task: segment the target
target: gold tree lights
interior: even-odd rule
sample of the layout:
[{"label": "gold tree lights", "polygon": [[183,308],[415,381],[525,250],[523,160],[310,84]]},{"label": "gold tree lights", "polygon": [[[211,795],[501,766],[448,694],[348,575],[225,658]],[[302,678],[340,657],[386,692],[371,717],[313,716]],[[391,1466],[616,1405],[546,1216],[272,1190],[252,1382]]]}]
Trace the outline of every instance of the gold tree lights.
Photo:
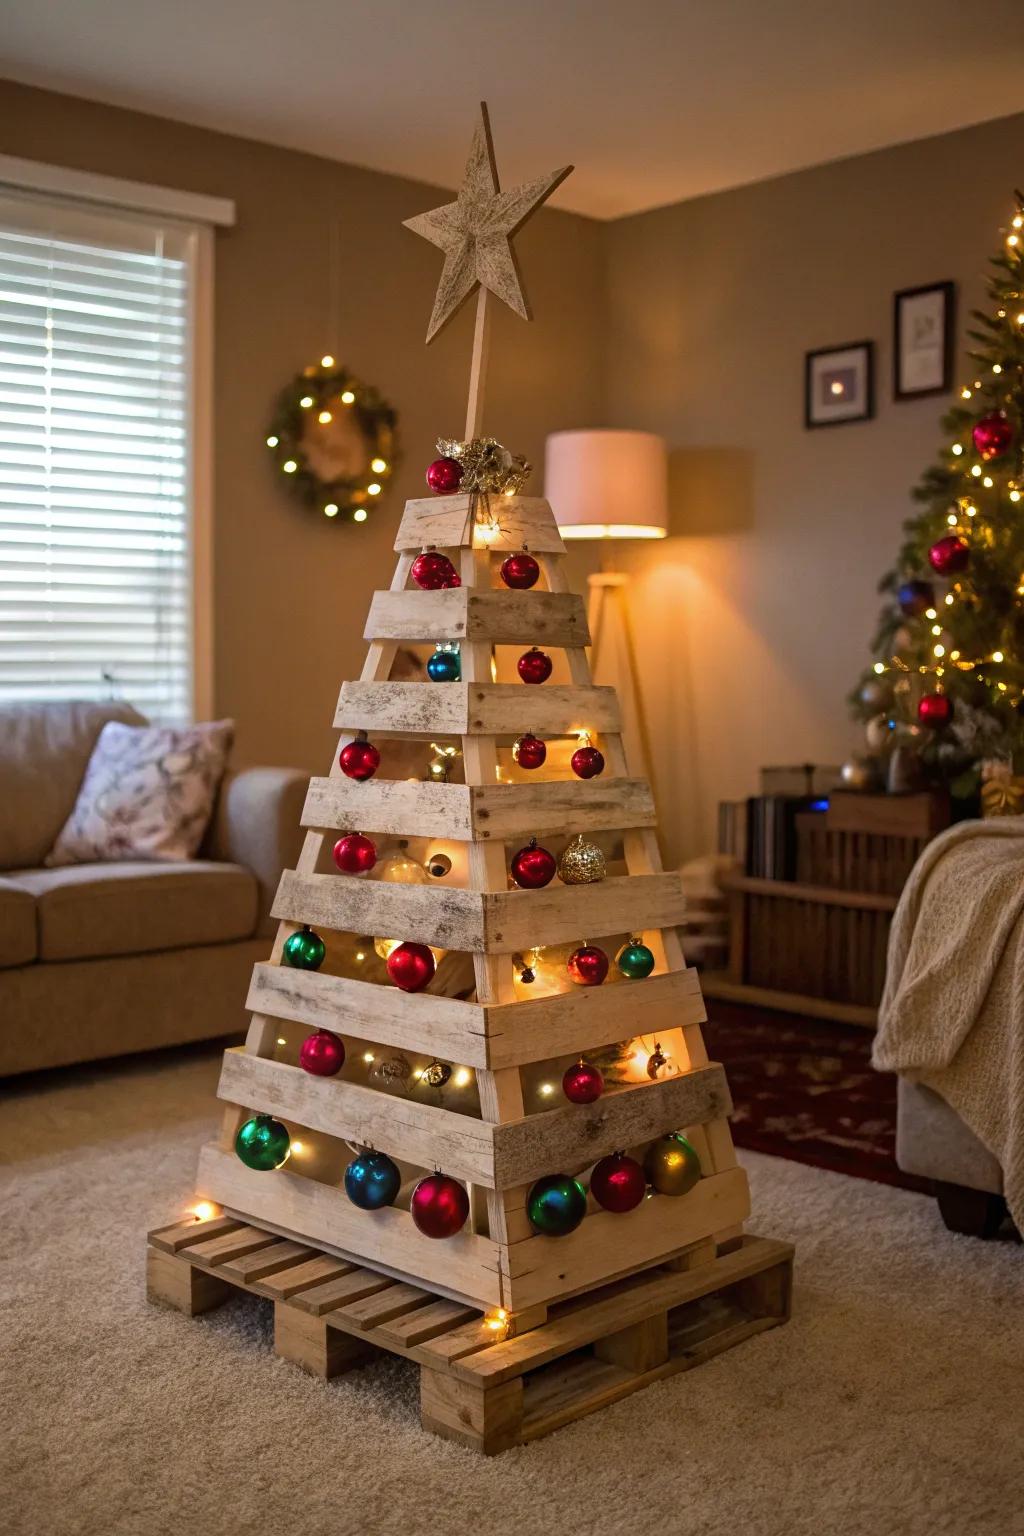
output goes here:
[{"label": "gold tree lights", "polygon": [[869,752],[881,763],[899,747],[920,765],[920,781],[949,784],[957,795],[969,796],[978,789],[985,763],[994,759],[1019,772],[1024,763],[1024,524],[1020,506],[1024,484],[1024,200],[1018,192],[1014,213],[992,260],[987,286],[989,308],[973,314],[971,372],[942,423],[948,440],[913,492],[923,510],[907,521],[897,563],[880,584],[886,599],[874,645],[877,658],[851,697],[854,712],[865,721]]}]

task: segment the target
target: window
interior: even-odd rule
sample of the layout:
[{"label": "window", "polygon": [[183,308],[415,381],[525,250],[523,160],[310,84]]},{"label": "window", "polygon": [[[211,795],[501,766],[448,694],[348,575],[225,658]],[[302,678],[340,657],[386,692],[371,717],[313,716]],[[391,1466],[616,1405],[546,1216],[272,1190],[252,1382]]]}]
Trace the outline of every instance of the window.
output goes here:
[{"label": "window", "polygon": [[141,215],[0,186],[0,701],[125,698],[155,721],[191,718],[203,691],[197,659],[195,599],[209,579],[194,567],[204,534],[196,518],[196,316],[205,313],[200,285],[209,263],[203,252],[208,230],[161,216]]}]

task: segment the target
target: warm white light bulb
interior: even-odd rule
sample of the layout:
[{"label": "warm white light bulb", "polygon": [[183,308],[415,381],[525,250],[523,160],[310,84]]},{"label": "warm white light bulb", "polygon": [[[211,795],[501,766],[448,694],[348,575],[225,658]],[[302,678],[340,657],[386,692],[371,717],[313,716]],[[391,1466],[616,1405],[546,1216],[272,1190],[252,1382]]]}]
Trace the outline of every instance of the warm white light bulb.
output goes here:
[{"label": "warm white light bulb", "polygon": [[954,512],[950,512],[947,516],[947,524],[954,527],[958,521],[958,515]]},{"label": "warm white light bulb", "polygon": [[1004,654],[998,650],[992,653],[992,661],[996,663],[1001,663],[1004,659]]},{"label": "warm white light bulb", "polygon": [[1002,369],[1000,364],[997,363],[993,365],[992,370],[993,374],[1001,374]]},{"label": "warm white light bulb", "polygon": [[925,612],[925,616],[930,619],[934,620],[936,617],[936,611],[933,607],[929,607]]},{"label": "warm white light bulb", "polygon": [[386,470],[387,464],[385,460],[376,456],[371,461],[370,467],[375,474],[382,474]]},{"label": "warm white light bulb", "polygon": [[937,625],[932,625],[932,631],[933,635],[937,636],[941,634],[941,626]]},{"label": "warm white light bulb", "polygon": [[340,397],[343,404],[350,405],[354,403],[355,397],[354,392],[350,390],[345,390]]},{"label": "warm white light bulb", "polygon": [[217,1214],[217,1207],[210,1202],[205,1200],[197,1203],[193,1209],[193,1214],[198,1221],[206,1221],[214,1218]]},{"label": "warm white light bulb", "polygon": [[374,1054],[368,1051],[363,1054],[363,1062],[369,1064],[375,1060]]},{"label": "warm white light bulb", "polygon": [[332,518],[338,514],[339,508],[337,504],[333,503],[327,503],[324,508],[324,512],[327,517]]},{"label": "warm white light bulb", "polygon": [[460,1067],[454,1072],[452,1080],[453,1086],[457,1088],[463,1088],[469,1085],[471,1078],[469,1070],[464,1067]]},{"label": "warm white light bulb", "polygon": [[1013,502],[1018,502],[1021,498],[1021,493],[1015,489],[1009,492],[1009,499]]},{"label": "warm white light bulb", "polygon": [[553,1083],[544,1083],[540,1085],[540,1093],[544,1096],[550,1096],[555,1092]]},{"label": "warm white light bulb", "polygon": [[990,476],[984,476],[982,483],[985,488],[992,488],[994,482]]},{"label": "warm white light bulb", "polygon": [[959,443],[954,443],[951,450],[955,456],[960,456],[963,452],[963,446]]},{"label": "warm white light bulb", "polygon": [[292,459],[288,459],[282,466],[283,472],[291,474],[297,470],[297,462]]},{"label": "warm white light bulb", "polygon": [[368,494],[375,496],[380,494],[382,488],[380,484],[376,482],[371,482],[367,487]]},{"label": "warm white light bulb", "polygon": [[361,523],[365,521],[368,515],[366,509],[358,508],[353,514],[354,521]]},{"label": "warm white light bulb", "polygon": [[329,424],[333,419],[331,411],[325,409],[319,412],[318,417],[319,424]]},{"label": "warm white light bulb", "polygon": [[273,448],[277,446],[279,442],[279,438],[275,435],[267,436],[266,443],[268,447]]},{"label": "warm white light bulb", "polygon": [[876,674],[880,674],[884,673],[886,669],[884,664],[880,662],[875,662],[873,669]]},{"label": "warm white light bulb", "polygon": [[310,408],[314,403],[313,396],[306,395],[300,399],[300,406],[303,408]]},{"label": "warm white light bulb", "polygon": [[328,369],[334,365],[334,357],[326,353],[321,360],[321,366]]},{"label": "warm white light bulb", "polygon": [[981,466],[976,464],[972,466],[971,471],[972,476],[976,477],[980,477],[982,473]]},{"label": "warm white light bulb", "polygon": [[940,658],[945,655],[945,647],[938,643],[933,649],[933,653],[936,657]]}]

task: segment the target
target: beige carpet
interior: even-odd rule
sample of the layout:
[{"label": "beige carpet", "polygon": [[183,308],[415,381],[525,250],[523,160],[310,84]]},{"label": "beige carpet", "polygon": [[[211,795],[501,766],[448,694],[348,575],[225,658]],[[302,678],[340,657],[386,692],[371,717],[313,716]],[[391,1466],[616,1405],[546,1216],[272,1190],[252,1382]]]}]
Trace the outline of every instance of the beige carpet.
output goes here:
[{"label": "beige carpet", "polygon": [[181,1536],[425,1536],[443,1532],[501,1536],[675,1536],[885,1536],[891,1532],[957,1536],[1024,1531],[1024,1356],[1021,1306],[1024,1252],[1013,1242],[986,1245],[946,1234],[930,1201],[916,1195],[751,1154],[758,1230],[799,1244],[794,1322],[531,1446],[490,1461],[422,1434],[417,1424],[415,1368],[390,1360],[325,1385],[274,1359],[269,1342],[269,1305],[243,1299],[196,1321],[146,1306],[141,1278],[145,1228],[176,1218],[187,1199],[196,1152],[215,1118],[216,1057],[207,1051],[20,1085],[3,1108],[3,1332],[0,1341],[0,1529],[9,1536]]}]

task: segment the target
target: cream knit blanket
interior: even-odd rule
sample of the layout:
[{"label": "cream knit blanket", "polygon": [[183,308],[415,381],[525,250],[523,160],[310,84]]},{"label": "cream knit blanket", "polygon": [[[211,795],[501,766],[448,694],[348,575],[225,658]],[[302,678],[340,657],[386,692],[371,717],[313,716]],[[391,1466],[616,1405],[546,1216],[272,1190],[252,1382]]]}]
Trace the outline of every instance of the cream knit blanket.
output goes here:
[{"label": "cream knit blanket", "polygon": [[965,822],[948,829],[926,847],[910,876],[895,913],[888,947],[888,970],[873,1053],[875,1068],[901,1072],[935,1090],[956,1112],[1001,1165],[1008,1207],[1019,1229],[1024,1231],[1024,838],[1024,817]]}]

